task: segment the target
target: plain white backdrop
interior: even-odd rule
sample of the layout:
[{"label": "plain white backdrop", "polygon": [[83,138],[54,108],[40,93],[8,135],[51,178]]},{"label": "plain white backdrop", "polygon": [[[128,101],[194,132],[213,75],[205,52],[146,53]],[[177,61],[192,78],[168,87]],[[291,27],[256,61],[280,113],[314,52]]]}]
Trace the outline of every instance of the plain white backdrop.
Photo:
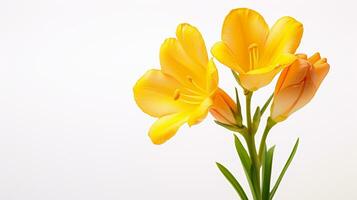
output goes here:
[{"label": "plain white backdrop", "polygon": [[[154,119],[143,113],[135,104],[132,93],[132,87],[137,79],[149,68],[159,68],[159,47],[165,38],[174,36],[176,27],[180,22],[188,22],[198,27],[204,36],[208,49],[220,38],[221,25],[225,16],[231,9],[239,7],[250,7],[260,12],[271,26],[280,17],[286,15],[293,16],[304,24],[305,32],[298,51],[310,54],[319,51],[330,60],[331,70],[312,102],[272,130],[267,144],[277,144],[273,174],[275,179],[298,136],[301,140],[298,152],[276,195],[276,200],[317,200],[356,199],[357,153],[356,103],[357,69],[356,63],[357,51],[356,2],[351,0],[284,0],[198,1],[182,0],[178,1],[66,0],[32,0],[0,0],[0,200],[95,200],[99,199],[118,200],[198,200],[227,200],[238,199],[234,191],[215,166],[215,160],[223,163],[246,185],[234,147],[231,133],[215,125],[210,117],[200,124],[191,128],[183,127],[172,140],[161,146],[153,145],[147,135],[147,131]],[[220,85],[232,95],[235,84],[227,69],[216,61],[220,74]],[[253,98],[253,103],[257,105],[265,101],[274,87],[270,86],[259,91]]]}]

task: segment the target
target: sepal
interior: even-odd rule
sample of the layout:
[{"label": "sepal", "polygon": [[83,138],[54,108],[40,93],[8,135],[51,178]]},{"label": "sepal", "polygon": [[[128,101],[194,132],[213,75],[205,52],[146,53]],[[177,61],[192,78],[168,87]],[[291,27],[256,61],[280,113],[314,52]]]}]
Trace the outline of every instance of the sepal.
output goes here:
[{"label": "sepal", "polygon": [[242,127],[242,122],[243,118],[242,115],[240,102],[237,88],[235,88],[235,94],[236,100],[237,112],[235,113],[235,117],[237,125],[240,127]]},{"label": "sepal", "polygon": [[243,136],[247,135],[247,128],[244,126],[240,127],[233,125],[225,124],[216,120],[214,122],[219,125],[231,131],[237,132],[242,134]]}]

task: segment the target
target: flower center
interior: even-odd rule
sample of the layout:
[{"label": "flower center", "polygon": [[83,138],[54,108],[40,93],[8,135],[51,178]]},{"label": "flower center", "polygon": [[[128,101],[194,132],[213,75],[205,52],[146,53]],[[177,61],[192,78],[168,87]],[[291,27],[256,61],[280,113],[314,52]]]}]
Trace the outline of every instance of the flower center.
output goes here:
[{"label": "flower center", "polygon": [[189,86],[179,89],[177,89],[174,91],[173,98],[175,101],[179,100],[186,103],[191,104],[200,104],[205,98],[207,92],[198,84],[195,82],[191,76],[187,76],[187,79],[191,85],[191,87]]},{"label": "flower center", "polygon": [[249,60],[250,65],[249,66],[249,70],[253,70],[257,67],[259,56],[258,45],[256,43],[252,43],[248,48]]}]

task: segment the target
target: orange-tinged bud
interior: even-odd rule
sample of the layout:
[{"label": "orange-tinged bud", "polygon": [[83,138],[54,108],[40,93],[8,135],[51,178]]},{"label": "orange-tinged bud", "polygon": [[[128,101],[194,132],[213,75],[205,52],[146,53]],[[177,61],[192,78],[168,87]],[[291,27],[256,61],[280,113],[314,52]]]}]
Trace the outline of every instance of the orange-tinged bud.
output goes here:
[{"label": "orange-tinged bud", "polygon": [[329,65],[326,58],[321,58],[318,52],[309,58],[303,54],[298,54],[295,62],[288,67],[284,69],[279,78],[275,90],[273,103],[271,109],[271,117],[275,122],[279,122],[284,120],[291,114],[304,106],[312,99],[329,70]]},{"label": "orange-tinged bud", "polygon": [[230,96],[223,91],[223,90],[219,88],[216,92],[213,98],[213,104],[210,109],[210,112],[216,120],[224,124],[233,125],[237,125],[236,118],[238,111],[236,103],[232,100]]}]

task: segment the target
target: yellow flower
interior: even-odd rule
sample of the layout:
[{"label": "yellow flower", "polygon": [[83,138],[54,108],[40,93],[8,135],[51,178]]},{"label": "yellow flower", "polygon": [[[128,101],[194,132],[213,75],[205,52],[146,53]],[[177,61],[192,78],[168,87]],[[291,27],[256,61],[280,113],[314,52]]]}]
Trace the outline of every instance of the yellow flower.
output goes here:
[{"label": "yellow flower", "polygon": [[221,41],[217,43],[212,47],[211,51],[215,58],[223,64],[229,67],[233,70],[239,73],[240,84],[246,89],[250,91],[254,91],[270,83],[276,74],[282,69],[293,62],[296,58],[294,54],[300,42],[303,31],[303,25],[299,22],[291,17],[283,17],[278,20],[270,30],[264,19],[260,14],[253,10],[245,8],[233,9],[226,17],[222,29]]},{"label": "yellow flower", "polygon": [[199,31],[194,27],[188,24],[181,24],[177,27],[176,34],[176,38],[169,38],[165,40],[160,49],[160,58],[161,70],[152,69],[148,71],[139,79],[134,87],[134,95],[137,105],[146,113],[159,119],[150,127],[149,135],[153,143],[158,144],[162,144],[176,134],[180,126],[187,122],[190,126],[198,123],[203,120],[206,116],[210,107],[213,103],[212,97],[215,93],[218,87],[218,75],[216,67],[212,59],[208,61],[208,57],[204,41]]},{"label": "yellow flower", "polygon": [[294,112],[301,108],[305,105],[312,99],[329,70],[329,65],[326,58],[321,58],[319,53],[315,53],[314,55],[309,58],[303,54],[298,55],[298,59],[290,66],[284,69],[279,78],[275,90],[273,103],[271,109],[271,117],[275,122],[279,122],[284,120],[290,115]]}]

